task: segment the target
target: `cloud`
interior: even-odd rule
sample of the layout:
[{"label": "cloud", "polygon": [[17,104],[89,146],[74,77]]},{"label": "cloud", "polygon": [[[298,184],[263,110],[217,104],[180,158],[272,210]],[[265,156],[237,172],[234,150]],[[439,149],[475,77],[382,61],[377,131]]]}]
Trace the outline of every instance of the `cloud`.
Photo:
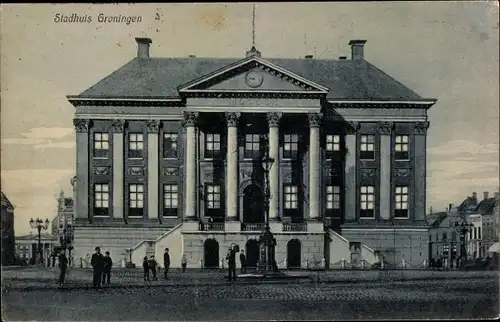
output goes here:
[{"label": "cloud", "polygon": [[47,190],[60,184],[60,182],[66,178],[69,180],[74,173],[74,170],[70,169],[24,169],[22,170],[9,170],[1,171],[2,190],[12,193],[19,193],[27,190],[32,191],[39,189]]},{"label": "cloud", "polygon": [[492,143],[480,144],[474,141],[468,140],[453,140],[438,146],[428,148],[428,154],[435,156],[457,156],[461,155],[462,157],[470,154],[471,156],[483,154],[490,154],[494,153],[498,155],[499,147],[497,143]]},{"label": "cloud", "polygon": [[38,128],[33,128],[28,132],[23,133],[22,135],[27,138],[44,139],[59,139],[73,134],[74,130],[71,126],[70,128],[62,127],[36,127]]},{"label": "cloud", "polygon": [[74,141],[67,141],[57,142],[53,142],[49,140],[47,143],[39,144],[35,145],[34,148],[37,149],[55,148],[68,149],[74,148],[76,146],[76,142]]},{"label": "cloud", "polygon": [[46,141],[42,139],[30,138],[6,138],[8,139],[3,139],[1,140],[2,144],[21,145],[34,145],[42,143]]}]

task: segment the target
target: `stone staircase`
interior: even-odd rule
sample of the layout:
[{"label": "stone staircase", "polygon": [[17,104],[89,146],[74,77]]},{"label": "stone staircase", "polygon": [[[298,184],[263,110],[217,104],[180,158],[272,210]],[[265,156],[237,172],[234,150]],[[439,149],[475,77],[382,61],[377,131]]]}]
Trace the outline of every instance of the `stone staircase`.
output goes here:
[{"label": "stone staircase", "polygon": [[[337,232],[328,227],[327,232],[330,240],[329,245],[328,259],[330,264],[338,263],[344,261],[351,262],[351,255],[350,242],[345,238]],[[377,255],[374,250],[365,244],[361,244],[360,261],[365,263],[371,265],[379,261]]]}]

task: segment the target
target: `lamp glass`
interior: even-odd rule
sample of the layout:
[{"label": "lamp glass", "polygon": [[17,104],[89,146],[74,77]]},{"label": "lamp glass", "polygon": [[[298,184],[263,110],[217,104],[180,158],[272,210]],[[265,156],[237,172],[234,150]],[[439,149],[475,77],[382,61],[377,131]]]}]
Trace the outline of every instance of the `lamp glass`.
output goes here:
[{"label": "lamp glass", "polygon": [[266,157],[263,157],[262,162],[264,169],[267,172],[269,172],[272,167],[273,163],[274,163],[274,159],[268,156],[264,156]]}]

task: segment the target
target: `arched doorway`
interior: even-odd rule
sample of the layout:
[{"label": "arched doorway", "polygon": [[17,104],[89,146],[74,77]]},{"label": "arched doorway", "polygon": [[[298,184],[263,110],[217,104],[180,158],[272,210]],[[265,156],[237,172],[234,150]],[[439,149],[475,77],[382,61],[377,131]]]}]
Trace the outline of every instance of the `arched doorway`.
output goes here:
[{"label": "arched doorway", "polygon": [[249,239],[246,244],[246,248],[247,266],[251,268],[256,267],[259,259],[260,251],[260,245],[258,241],[254,239]]},{"label": "arched doorway", "polygon": [[287,244],[287,264],[288,268],[300,268],[301,266],[301,244],[299,240],[297,239],[291,239]]},{"label": "arched doorway", "polygon": [[218,242],[214,239],[207,239],[204,243],[204,267],[207,268],[218,268],[219,266],[219,246]]},{"label": "arched doorway", "polygon": [[243,221],[246,223],[264,223],[264,198],[262,190],[259,186],[254,184],[251,184],[245,188],[243,192]]}]

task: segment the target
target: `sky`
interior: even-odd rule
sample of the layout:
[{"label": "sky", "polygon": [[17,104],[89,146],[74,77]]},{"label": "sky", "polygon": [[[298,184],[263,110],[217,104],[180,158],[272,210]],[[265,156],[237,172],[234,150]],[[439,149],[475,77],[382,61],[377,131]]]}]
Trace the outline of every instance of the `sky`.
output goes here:
[{"label": "sky", "polygon": [[[1,178],[1,189],[15,206],[15,235],[29,234],[29,218],[38,217],[52,219],[56,214],[56,197],[62,188],[68,196],[72,193],[70,179],[75,173],[75,135],[72,123],[74,109],[65,96],[79,94],[135,57],[137,50],[134,37],[151,37],[151,57],[185,57],[191,54],[201,57],[243,57],[252,44],[252,3],[237,4],[157,4],[137,5],[119,4],[101,5],[79,4],[5,4],[1,6]],[[432,206],[434,211],[442,211],[450,203],[458,203],[475,190],[481,197],[483,191],[499,191],[499,39],[498,2],[465,2],[322,3],[256,4],[255,41],[264,58],[298,58],[310,54],[322,59],[335,59],[339,56],[350,56],[349,39],[366,39],[365,59],[369,61],[423,97],[439,99],[429,111],[427,208]],[[102,15],[141,16],[141,22],[128,24],[100,23],[97,16]],[[54,21],[56,14],[68,16],[73,15],[93,17],[91,23],[58,23]]]}]

